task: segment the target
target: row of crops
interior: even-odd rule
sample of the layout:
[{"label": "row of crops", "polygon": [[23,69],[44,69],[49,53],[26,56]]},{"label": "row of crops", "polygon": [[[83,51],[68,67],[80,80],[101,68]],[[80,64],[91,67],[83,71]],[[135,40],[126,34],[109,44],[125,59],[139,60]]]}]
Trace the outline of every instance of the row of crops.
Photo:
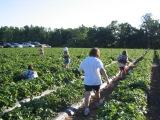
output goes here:
[{"label": "row of crops", "polygon": [[[90,49],[78,49],[74,48],[70,49],[71,61],[71,65],[69,69],[65,69],[61,66],[63,66],[63,52],[61,48],[45,49],[45,56],[39,56],[38,50],[34,48],[30,49],[15,49],[0,49],[0,56],[1,54],[0,61],[1,62],[0,69],[0,110],[1,112],[8,107],[14,106],[15,102],[23,99],[28,97],[32,97],[38,95],[44,91],[48,89],[56,89],[51,94],[36,100],[34,100],[28,103],[23,103],[21,107],[13,110],[1,116],[4,119],[49,119],[55,117],[58,113],[71,104],[76,102],[80,100],[83,96],[83,82],[81,76],[77,70],[81,61],[87,56]],[[106,68],[108,75],[111,76],[115,75],[118,71],[118,67],[116,63],[108,67],[107,65],[116,60],[117,56],[122,50],[118,49],[101,49],[101,58]],[[35,69],[38,73],[39,77],[32,81],[20,80],[18,79],[18,75],[27,68],[27,65],[32,63]],[[127,51],[129,55],[133,60],[139,56],[145,51],[141,50],[133,50],[131,49]]]},{"label": "row of crops", "polygon": [[125,80],[120,81],[117,87],[111,95],[109,101],[105,102],[104,106],[97,110],[97,120],[146,120],[147,106],[147,92],[149,91],[150,79],[151,67],[153,55],[153,52],[149,52],[142,62],[139,63],[132,73],[130,73]]}]

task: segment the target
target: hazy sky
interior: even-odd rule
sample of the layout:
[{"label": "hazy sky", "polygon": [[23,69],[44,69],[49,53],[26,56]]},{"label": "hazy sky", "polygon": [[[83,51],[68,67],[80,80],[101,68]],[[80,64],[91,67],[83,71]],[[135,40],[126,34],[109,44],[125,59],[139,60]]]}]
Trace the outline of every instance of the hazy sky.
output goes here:
[{"label": "hazy sky", "polygon": [[154,19],[160,19],[160,0],[0,0],[0,26],[13,26],[22,27],[25,25],[35,25],[54,28],[74,28],[80,26],[80,25],[91,26],[95,25],[99,27],[100,26],[107,26],[113,20],[118,20],[119,23],[126,22],[130,23],[133,26],[138,27],[141,23],[141,17],[146,13],[152,13]]}]

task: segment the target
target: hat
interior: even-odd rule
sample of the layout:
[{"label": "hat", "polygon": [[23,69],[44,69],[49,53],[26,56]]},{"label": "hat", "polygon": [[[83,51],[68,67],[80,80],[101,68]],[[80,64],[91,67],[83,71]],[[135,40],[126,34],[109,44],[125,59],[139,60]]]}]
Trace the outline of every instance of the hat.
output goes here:
[{"label": "hat", "polygon": [[66,47],[64,47],[64,51],[68,51],[68,48]]}]

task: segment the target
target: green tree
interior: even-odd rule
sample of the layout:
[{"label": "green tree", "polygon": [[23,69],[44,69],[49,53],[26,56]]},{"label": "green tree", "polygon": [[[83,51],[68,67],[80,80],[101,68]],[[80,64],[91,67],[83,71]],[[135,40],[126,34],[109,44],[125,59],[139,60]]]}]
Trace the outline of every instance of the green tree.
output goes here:
[{"label": "green tree", "polygon": [[146,14],[142,17],[142,23],[141,28],[144,32],[146,36],[147,42],[149,48],[157,48],[159,44],[160,41],[159,40],[160,29],[159,31],[160,27],[160,25],[159,20],[155,20],[152,18],[152,14],[150,13],[148,13]]}]

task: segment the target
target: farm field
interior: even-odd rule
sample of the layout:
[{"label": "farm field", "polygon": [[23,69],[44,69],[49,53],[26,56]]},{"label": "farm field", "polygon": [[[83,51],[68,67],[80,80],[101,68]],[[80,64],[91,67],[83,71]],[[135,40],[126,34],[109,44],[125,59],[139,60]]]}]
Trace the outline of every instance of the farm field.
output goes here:
[{"label": "farm field", "polygon": [[[70,48],[69,50],[71,57],[71,64],[69,69],[63,69],[63,48],[45,48],[45,56],[39,56],[38,49],[34,48],[28,48],[24,49],[16,48],[6,48],[4,49],[0,49],[0,87],[0,110],[1,114],[6,108],[14,106],[17,101],[20,101],[26,98],[31,98],[40,94],[47,89],[54,90],[52,93],[46,96],[39,99],[34,100],[30,102],[21,104],[21,107],[13,110],[4,114],[0,118],[5,119],[50,119],[56,116],[60,112],[73,103],[78,102],[83,96],[83,85],[82,74],[77,71],[80,63],[88,54],[90,49],[84,48]],[[149,80],[150,68],[153,56],[153,51],[151,50],[140,64],[134,71],[133,73],[127,76],[126,80],[120,82],[119,86],[116,89],[111,96],[111,100],[105,103],[105,106],[101,108],[98,112],[99,116],[97,116],[97,119],[103,119],[105,113],[107,113],[106,116],[108,116],[107,120],[113,118],[118,115],[113,113],[118,111],[118,114],[126,117],[135,117],[130,114],[135,112],[134,116],[141,116],[138,118],[146,119],[142,114],[146,112],[146,93],[145,93],[148,88],[150,82]],[[114,75],[118,72],[118,67],[117,63],[107,66],[111,63],[116,60],[117,56],[122,52],[122,49],[101,49],[101,59],[103,62],[108,74],[110,77]],[[38,73],[39,77],[33,80],[28,81],[24,80],[19,80],[18,77],[19,74],[26,69],[28,64],[33,64],[35,69]],[[128,54],[130,59],[134,60],[143,54],[145,50],[139,49],[128,49]],[[142,106],[138,110],[131,111],[137,106]],[[132,94],[137,95],[139,102],[137,100],[134,95],[132,99]],[[118,100],[122,100],[123,102],[119,102]],[[127,98],[120,98],[125,96]],[[130,99],[134,101],[129,102]],[[128,102],[128,104],[122,104],[124,103]],[[137,88],[134,90],[132,89]],[[124,91],[127,90],[127,92]],[[114,109],[111,108],[114,107]]]},{"label": "farm field", "polygon": [[110,100],[104,103],[104,106],[103,106],[97,110],[97,120],[130,120],[128,119],[135,120],[146,120],[147,118],[146,114],[147,112],[147,94],[149,90],[150,86],[151,68],[153,53],[154,52],[149,52],[144,58],[137,66],[130,75],[127,75],[126,79],[121,81],[120,81],[118,85],[109,98]]}]

